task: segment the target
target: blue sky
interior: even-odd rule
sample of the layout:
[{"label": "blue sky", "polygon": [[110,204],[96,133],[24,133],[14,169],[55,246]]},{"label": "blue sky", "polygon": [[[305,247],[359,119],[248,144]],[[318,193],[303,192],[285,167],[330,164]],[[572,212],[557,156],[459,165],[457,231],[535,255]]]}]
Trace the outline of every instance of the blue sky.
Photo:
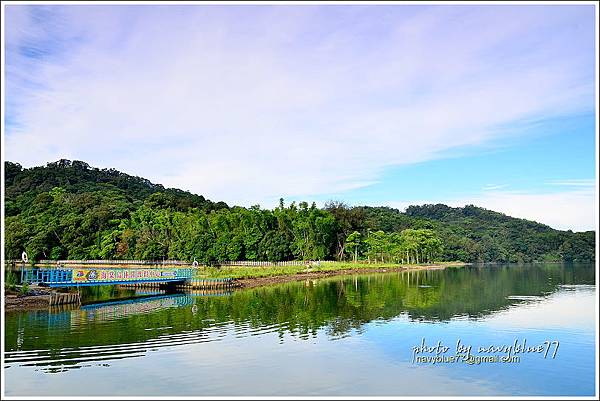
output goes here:
[{"label": "blue sky", "polygon": [[4,158],[30,167],[63,158],[84,160],[95,166],[114,168],[232,204],[274,206],[280,198],[324,202],[333,198],[353,204],[387,205],[400,208],[419,203],[475,204],[515,216],[536,220],[561,229],[595,229],[595,80],[594,5],[380,6],[355,5],[317,6],[6,6],[5,17],[6,72]]},{"label": "blue sky", "polygon": [[[407,200],[423,198],[433,200],[441,194],[445,197],[459,197],[467,195],[477,195],[482,191],[507,190],[543,193],[562,191],[575,186],[580,187],[595,183],[594,164],[595,156],[594,115],[590,113],[564,118],[547,120],[539,123],[529,129],[526,135],[470,149],[463,149],[455,154],[449,153],[446,157],[394,168],[387,169],[373,185],[350,191],[344,197],[349,201],[374,203],[386,196]],[[324,194],[325,199],[336,194]]]}]

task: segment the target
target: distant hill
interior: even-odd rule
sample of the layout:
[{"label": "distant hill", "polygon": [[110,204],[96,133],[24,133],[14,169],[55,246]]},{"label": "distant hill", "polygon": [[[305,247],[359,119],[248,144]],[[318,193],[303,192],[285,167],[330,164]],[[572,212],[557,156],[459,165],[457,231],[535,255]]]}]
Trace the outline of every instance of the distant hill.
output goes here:
[{"label": "distant hill", "polygon": [[577,232],[556,230],[546,225],[532,221],[508,216],[501,213],[470,205],[460,208],[453,208],[443,204],[427,204],[420,206],[409,206],[403,214],[397,209],[382,207],[363,207],[371,226],[386,231],[400,231],[407,228],[430,228],[436,231],[444,241],[444,257],[448,260],[454,260],[490,262],[573,261],[595,261],[595,231]]},{"label": "distant hill", "polygon": [[[125,174],[113,169],[97,169],[84,162],[63,159],[43,166],[25,169],[17,163],[5,161],[5,251],[8,259],[16,258],[26,249],[33,259],[159,259],[168,258],[205,261],[235,260],[346,259],[351,257],[345,241],[355,230],[363,240],[381,229],[389,238],[408,229],[431,230],[441,239],[442,248],[436,252],[436,258],[469,262],[595,261],[595,231],[577,233],[555,230],[548,226],[470,205],[462,208],[453,208],[442,204],[411,206],[404,212],[388,207],[350,207],[340,202],[330,202],[322,210],[303,202],[285,207],[283,203],[273,210],[253,208],[229,207],[225,202],[213,202],[200,195],[155,184],[146,179]],[[402,254],[390,243],[380,249],[392,260]],[[368,240],[359,243],[360,257],[369,257]]]}]

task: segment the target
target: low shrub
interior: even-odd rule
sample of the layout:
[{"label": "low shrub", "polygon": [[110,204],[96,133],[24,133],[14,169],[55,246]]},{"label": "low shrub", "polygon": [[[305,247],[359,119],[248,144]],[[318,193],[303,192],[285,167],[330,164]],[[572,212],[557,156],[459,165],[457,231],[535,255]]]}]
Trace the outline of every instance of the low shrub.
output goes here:
[{"label": "low shrub", "polygon": [[27,295],[29,291],[29,284],[26,282],[22,284],[19,291],[21,296]]}]

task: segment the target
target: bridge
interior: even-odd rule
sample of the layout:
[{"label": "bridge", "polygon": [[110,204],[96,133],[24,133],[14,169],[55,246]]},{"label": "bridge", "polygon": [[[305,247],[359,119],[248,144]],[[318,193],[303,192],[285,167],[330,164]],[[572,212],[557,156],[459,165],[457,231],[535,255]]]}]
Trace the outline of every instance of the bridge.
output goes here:
[{"label": "bridge", "polygon": [[190,268],[71,268],[41,268],[39,269],[26,269],[21,270],[21,282],[36,283],[43,286],[52,287],[70,287],[127,284],[158,283],[178,283],[182,284],[192,279],[194,274],[194,269]]}]

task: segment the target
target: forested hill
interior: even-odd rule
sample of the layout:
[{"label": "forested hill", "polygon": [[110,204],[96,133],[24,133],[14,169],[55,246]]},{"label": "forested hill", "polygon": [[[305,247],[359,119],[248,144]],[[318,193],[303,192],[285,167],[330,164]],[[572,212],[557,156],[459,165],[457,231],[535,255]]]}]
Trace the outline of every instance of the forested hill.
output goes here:
[{"label": "forested hill", "polygon": [[114,169],[100,169],[92,167],[82,161],[72,161],[63,159],[56,162],[49,163],[43,167],[34,167],[30,169],[24,169],[18,163],[5,162],[5,191],[7,215],[18,214],[22,207],[28,208],[36,196],[42,193],[47,193],[54,188],[61,188],[70,193],[82,193],[98,191],[111,191],[121,194],[134,201],[143,201],[151,195],[159,192],[164,195],[161,201],[178,210],[186,210],[190,208],[198,208],[206,211],[227,208],[227,204],[223,202],[214,203],[201,196],[177,189],[170,188],[166,190],[161,184],[153,184],[147,179],[128,175]]},{"label": "forested hill", "polygon": [[441,204],[434,205],[409,206],[404,213],[387,207],[363,207],[370,225],[388,231],[399,231],[410,227],[427,228],[434,230],[443,240],[445,257],[452,260],[473,261],[523,262],[534,261],[595,261],[595,231],[581,232],[561,231],[533,221],[511,217],[504,214],[471,205],[460,208],[454,208]]},{"label": "forested hill", "polygon": [[26,170],[16,163],[5,162],[5,252],[7,259],[18,258],[25,249],[32,259],[169,259],[196,260],[208,263],[230,260],[364,259],[402,262],[424,260],[461,260],[467,262],[594,261],[595,235],[593,231],[581,233],[555,230],[545,225],[472,206],[453,208],[443,205],[410,206],[405,212],[386,207],[350,207],[340,202],[330,202],[322,209],[304,202],[284,205],[283,199],[276,209],[230,207],[223,202],[212,202],[202,196],[152,183],[146,179],[125,174],[113,169],[97,169],[82,161],[62,160]]}]

